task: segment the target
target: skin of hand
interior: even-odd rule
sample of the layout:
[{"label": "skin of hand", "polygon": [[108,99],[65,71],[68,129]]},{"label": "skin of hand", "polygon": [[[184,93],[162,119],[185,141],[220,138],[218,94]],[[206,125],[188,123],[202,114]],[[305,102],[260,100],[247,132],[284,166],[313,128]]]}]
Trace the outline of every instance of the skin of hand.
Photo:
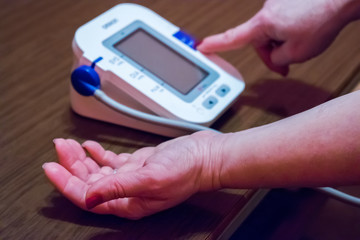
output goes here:
[{"label": "skin of hand", "polygon": [[[97,143],[93,141],[87,141],[82,144],[70,139],[55,139],[54,142],[58,157],[59,163],[51,162],[45,163],[43,167],[48,178],[62,194],[82,209],[101,214],[111,214],[131,219],[137,219],[174,206],[185,200],[196,192],[212,190],[220,188],[216,172],[218,172],[220,161],[215,157],[220,155],[220,149],[212,144],[219,134],[211,132],[199,132],[190,135],[171,140],[154,147],[147,147],[136,151],[132,154],[124,153],[118,155],[110,151],[106,151]],[[87,151],[91,157],[85,156]]]},{"label": "skin of hand", "polygon": [[268,0],[256,15],[246,22],[234,28],[228,30],[222,33],[207,37],[198,45],[197,49],[205,53],[209,53],[230,50],[240,48],[248,44],[252,44],[263,61],[270,69],[283,75],[287,75],[289,70],[289,64],[303,62],[318,55],[326,49],[333,41],[344,26],[351,21],[357,18],[360,13],[353,10],[359,9],[360,1],[348,0],[295,0],[291,1],[285,0]]},{"label": "skin of hand", "polygon": [[[132,154],[124,153],[118,155],[110,151],[106,151],[95,141],[87,141],[81,145],[74,140],[54,139],[59,162],[44,163],[43,167],[48,178],[62,194],[82,209],[101,214],[111,214],[130,219],[138,219],[169,208],[178,204],[199,191],[209,191],[222,188],[297,187],[327,186],[357,184],[360,182],[360,129],[357,125],[360,121],[360,112],[352,110],[357,108],[360,101],[360,90],[325,103],[307,111],[273,123],[239,132],[222,134],[204,131],[171,140],[154,147],[147,147],[136,151]],[[86,150],[91,157],[86,157]]]}]

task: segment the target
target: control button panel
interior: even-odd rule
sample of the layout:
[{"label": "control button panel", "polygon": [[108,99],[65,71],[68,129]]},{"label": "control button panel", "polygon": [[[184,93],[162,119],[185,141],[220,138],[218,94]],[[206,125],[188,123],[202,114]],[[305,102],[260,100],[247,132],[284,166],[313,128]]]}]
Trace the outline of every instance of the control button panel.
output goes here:
[{"label": "control button panel", "polygon": [[180,30],[174,34],[173,35],[173,36],[181,41],[185,44],[189,46],[191,48],[195,50],[196,50],[196,43],[195,39],[188,34]]},{"label": "control button panel", "polygon": [[212,96],[209,97],[204,101],[202,105],[206,108],[208,109],[212,109],[218,102],[218,99],[216,97]]},{"label": "control button panel", "polygon": [[216,90],[216,94],[221,97],[223,97],[230,91],[230,87],[227,85],[224,84],[222,85]]}]

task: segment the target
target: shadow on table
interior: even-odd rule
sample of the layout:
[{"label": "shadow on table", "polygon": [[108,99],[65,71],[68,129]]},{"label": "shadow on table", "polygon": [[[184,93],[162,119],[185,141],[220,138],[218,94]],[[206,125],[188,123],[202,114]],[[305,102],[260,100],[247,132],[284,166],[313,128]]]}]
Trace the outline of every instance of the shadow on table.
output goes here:
[{"label": "shadow on table", "polygon": [[89,139],[100,142],[135,149],[156,145],[169,139],[169,138],[162,136],[150,133],[145,132],[140,130],[133,129],[118,125],[97,120],[88,118],[81,116],[70,110],[70,113],[65,114],[68,119],[70,127],[71,126],[68,130],[70,134],[78,137],[84,139]]},{"label": "shadow on table", "polygon": [[292,79],[285,79],[279,80],[271,79],[267,79],[261,81],[258,83],[249,87],[248,93],[241,96],[239,100],[242,104],[252,106],[278,115],[282,117],[286,117],[305,111],[329,100],[334,97],[328,92],[320,88],[315,87],[298,80]]},{"label": "shadow on table", "polygon": [[293,240],[298,239],[307,240],[303,238],[305,229],[312,223],[312,221],[317,215],[327,198],[325,195],[320,194],[313,190],[304,188],[295,191],[291,191],[284,189],[275,189],[270,192],[232,236],[230,240],[235,240],[239,239],[246,240],[252,239],[265,240],[273,240],[277,239],[286,240]]},{"label": "shadow on table", "polygon": [[206,193],[200,193],[195,195],[183,203],[175,207],[142,219],[134,221],[125,219],[110,215],[99,215],[84,211],[79,208],[55,191],[48,197],[48,206],[39,210],[40,214],[48,218],[55,219],[65,222],[68,222],[83,226],[95,227],[93,231],[87,229],[86,232],[91,232],[89,239],[169,239],[184,238],[192,236],[201,235],[205,238],[219,225],[225,215],[230,211],[229,206],[233,206],[237,202],[244,200],[239,195],[221,191]]},{"label": "shadow on table", "polygon": [[241,110],[242,107],[247,106],[257,108],[278,116],[281,118],[285,118],[312,108],[333,98],[332,94],[327,91],[317,87],[307,84],[303,81],[294,79],[262,79],[253,85],[247,86],[244,92],[240,96],[234,105],[213,125],[215,128],[219,128],[237,113]]}]

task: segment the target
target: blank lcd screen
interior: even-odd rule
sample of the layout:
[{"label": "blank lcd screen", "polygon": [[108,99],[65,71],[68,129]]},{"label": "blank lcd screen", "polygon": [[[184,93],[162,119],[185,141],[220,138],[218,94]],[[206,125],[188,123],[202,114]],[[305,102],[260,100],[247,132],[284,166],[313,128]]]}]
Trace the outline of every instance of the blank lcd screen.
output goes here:
[{"label": "blank lcd screen", "polygon": [[157,39],[142,29],[139,28],[135,31],[114,45],[115,48],[125,55],[130,58],[145,69],[153,74],[183,94],[187,94],[200,82],[209,74],[204,70]]}]

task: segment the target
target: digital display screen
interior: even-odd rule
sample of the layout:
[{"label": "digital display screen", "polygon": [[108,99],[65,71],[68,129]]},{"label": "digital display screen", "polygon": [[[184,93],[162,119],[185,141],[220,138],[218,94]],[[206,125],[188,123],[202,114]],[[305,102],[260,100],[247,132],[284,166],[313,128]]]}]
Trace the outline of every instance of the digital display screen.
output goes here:
[{"label": "digital display screen", "polygon": [[150,72],[175,89],[185,95],[191,91],[196,85],[210,74],[195,64],[142,29],[140,28],[115,44],[114,47],[122,53]]}]

